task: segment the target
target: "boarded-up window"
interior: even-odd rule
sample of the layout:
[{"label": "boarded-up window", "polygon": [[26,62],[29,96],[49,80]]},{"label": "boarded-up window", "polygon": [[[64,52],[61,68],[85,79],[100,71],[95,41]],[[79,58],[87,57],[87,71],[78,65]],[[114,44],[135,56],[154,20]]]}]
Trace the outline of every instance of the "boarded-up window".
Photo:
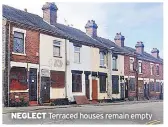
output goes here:
[{"label": "boarded-up window", "polygon": [[112,78],[112,93],[114,94],[118,94],[119,92],[119,76],[115,75],[113,75]]},{"label": "boarded-up window", "polygon": [[150,91],[155,91],[154,84],[154,82],[151,82],[149,83],[150,87]]},{"label": "boarded-up window", "polygon": [[74,73],[72,75],[72,92],[82,92],[82,74]]},{"label": "boarded-up window", "polygon": [[65,72],[61,71],[50,71],[51,79],[51,87],[56,88],[64,88],[65,86]]},{"label": "boarded-up window", "polygon": [[156,92],[160,92],[160,83],[158,82],[154,83],[156,84],[155,89]]},{"label": "boarded-up window", "polygon": [[102,93],[106,92],[106,76],[105,75],[101,75],[99,76],[100,84],[100,93]]},{"label": "boarded-up window", "polygon": [[135,91],[135,78],[130,78],[129,83],[130,92],[131,91]]}]

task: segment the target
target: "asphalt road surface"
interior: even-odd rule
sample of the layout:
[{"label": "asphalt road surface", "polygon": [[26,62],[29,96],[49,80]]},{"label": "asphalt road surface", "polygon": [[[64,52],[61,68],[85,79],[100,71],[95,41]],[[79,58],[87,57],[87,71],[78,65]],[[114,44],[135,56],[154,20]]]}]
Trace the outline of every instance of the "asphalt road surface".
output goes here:
[{"label": "asphalt road surface", "polygon": [[100,106],[86,105],[79,107],[59,108],[38,110],[26,112],[18,112],[13,114],[11,113],[7,113],[3,114],[3,124],[163,124],[163,102],[152,102],[148,103],[131,104],[117,105],[112,105]]}]

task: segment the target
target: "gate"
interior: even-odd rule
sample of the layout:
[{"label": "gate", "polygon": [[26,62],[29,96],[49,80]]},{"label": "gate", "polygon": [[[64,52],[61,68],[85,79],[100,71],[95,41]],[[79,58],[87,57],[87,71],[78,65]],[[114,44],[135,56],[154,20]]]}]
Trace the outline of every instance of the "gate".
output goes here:
[{"label": "gate", "polygon": [[31,68],[30,67],[29,74],[29,101],[37,101],[37,69]]}]

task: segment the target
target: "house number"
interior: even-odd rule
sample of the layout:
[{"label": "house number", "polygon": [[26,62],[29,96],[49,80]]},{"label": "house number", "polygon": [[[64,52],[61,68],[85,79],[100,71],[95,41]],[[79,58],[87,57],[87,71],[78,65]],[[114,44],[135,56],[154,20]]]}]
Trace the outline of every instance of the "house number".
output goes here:
[{"label": "house number", "polygon": [[55,60],[54,65],[54,67],[62,67],[63,64],[61,60]]}]

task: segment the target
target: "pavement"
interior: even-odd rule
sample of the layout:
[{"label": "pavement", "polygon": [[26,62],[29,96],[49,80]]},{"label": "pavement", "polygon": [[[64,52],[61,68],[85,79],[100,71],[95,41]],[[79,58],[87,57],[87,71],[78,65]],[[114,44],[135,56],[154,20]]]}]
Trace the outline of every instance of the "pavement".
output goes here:
[{"label": "pavement", "polygon": [[[76,105],[54,106],[44,106],[22,107],[13,107],[3,108],[3,112],[2,116],[3,120],[3,124],[56,124],[151,124],[163,124],[163,101],[157,100],[153,100],[151,101],[141,101],[127,102],[105,103],[96,104],[80,105]],[[32,119],[28,118],[24,119],[12,119],[12,115],[11,114],[15,112],[16,113],[34,114],[32,113],[45,113],[46,115],[44,119]],[[72,116],[74,117],[68,117],[67,114]]]},{"label": "pavement", "polygon": [[74,104],[70,105],[66,105],[50,106],[36,106],[20,107],[3,107],[3,114],[15,112],[23,112],[28,111],[41,110],[48,109],[63,108],[78,107],[89,106],[87,105],[98,106],[115,105],[120,105],[131,104],[146,103],[157,102],[161,102],[164,100],[147,100],[145,101],[126,101],[120,102],[116,101],[118,102],[109,103],[105,103],[91,104],[80,105]]}]

